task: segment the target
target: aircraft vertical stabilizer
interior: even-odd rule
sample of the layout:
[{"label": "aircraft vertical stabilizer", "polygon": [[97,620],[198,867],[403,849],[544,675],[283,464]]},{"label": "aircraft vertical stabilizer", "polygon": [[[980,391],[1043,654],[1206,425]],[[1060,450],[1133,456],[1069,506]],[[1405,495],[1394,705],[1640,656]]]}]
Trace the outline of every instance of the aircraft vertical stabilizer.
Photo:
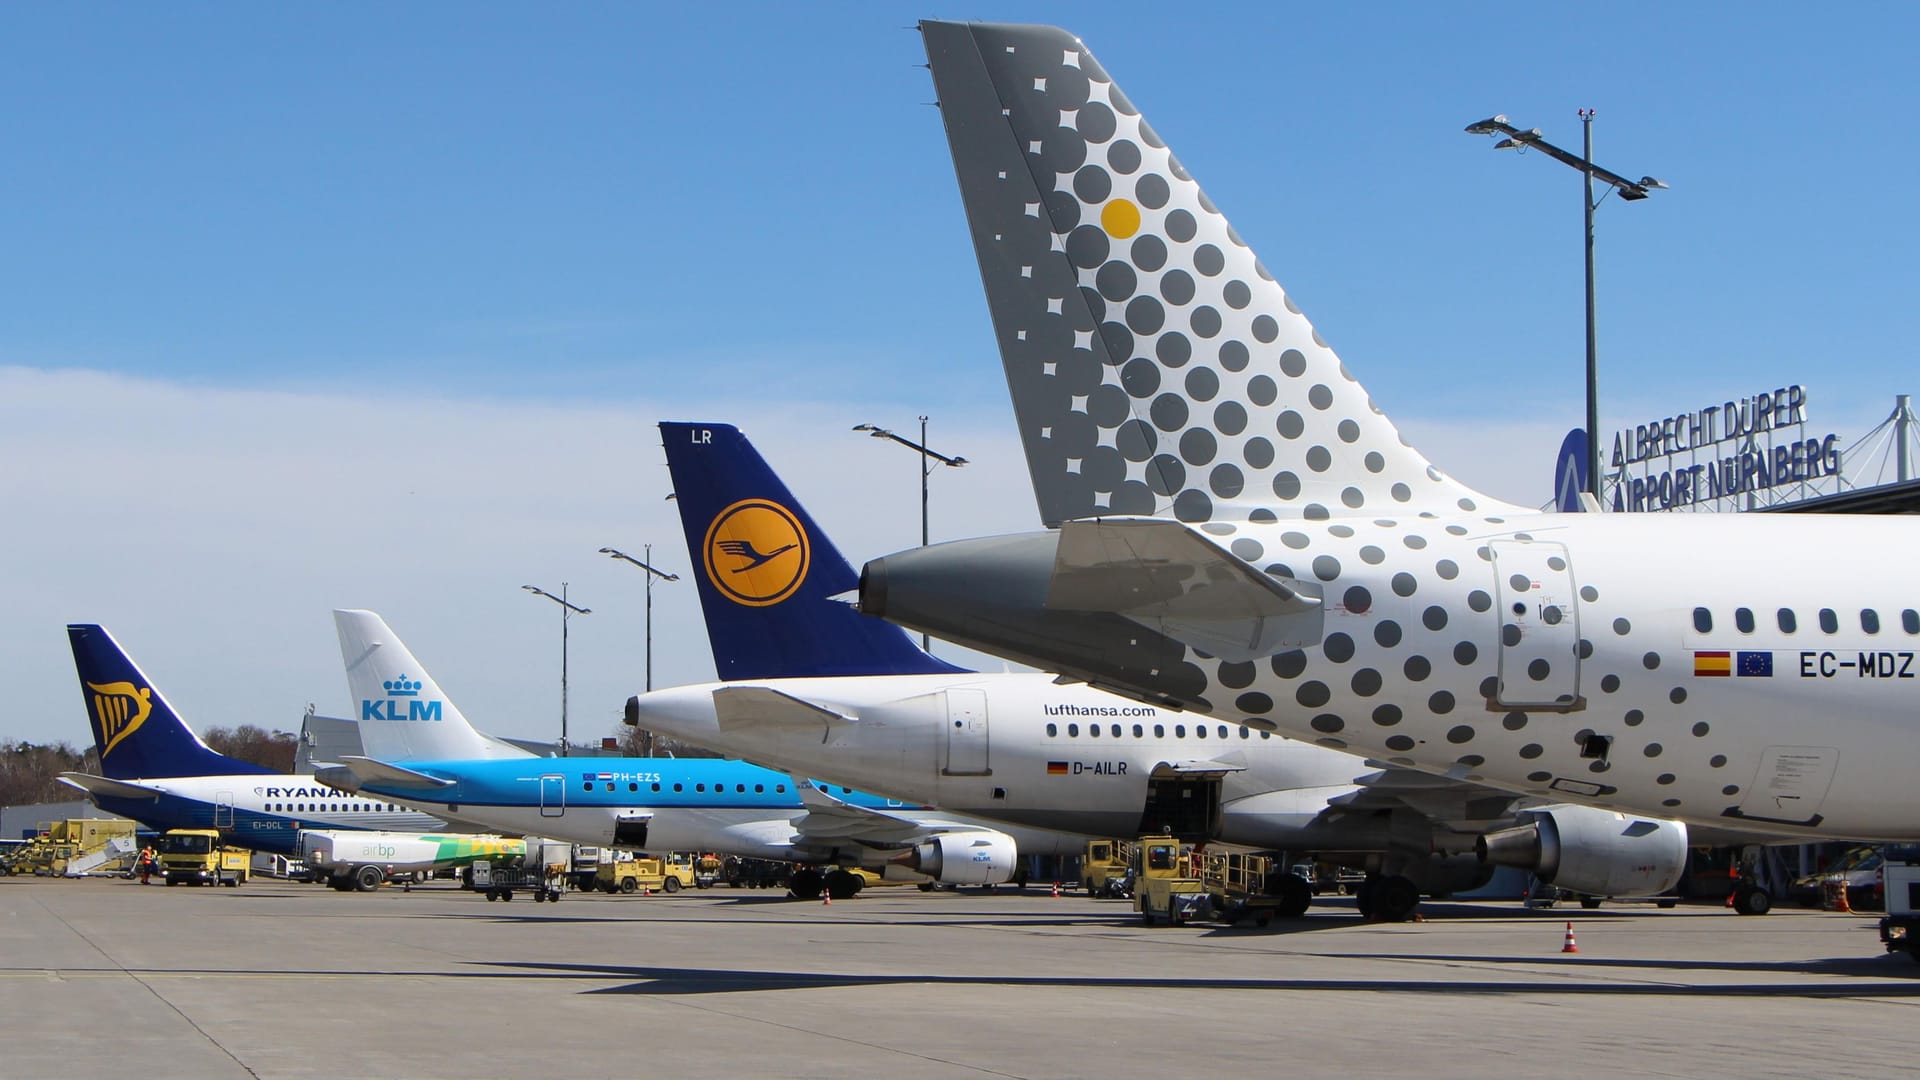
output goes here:
[{"label": "aircraft vertical stabilizer", "polygon": [[273,770],[224,756],[210,749],[176,714],[160,693],[101,625],[77,624],[66,627],[104,776],[114,779],[161,778],[213,775],[266,774]]},{"label": "aircraft vertical stabilizer", "polygon": [[833,596],[855,589],[859,580],[851,566],[737,427],[724,424],[667,422],[659,424],[720,680],[849,675],[944,674],[964,671],[926,654],[901,628],[865,615]]},{"label": "aircraft vertical stabilizer", "polygon": [[366,757],[390,761],[530,757],[530,753],[476,731],[379,614],[363,610],[334,610],[334,616]]},{"label": "aircraft vertical stabilizer", "polygon": [[1041,514],[1048,526],[1097,515],[1168,516],[1191,522],[1447,513],[1501,506],[1443,475],[1407,444],[1080,40],[1055,27],[922,22],[921,29]]}]

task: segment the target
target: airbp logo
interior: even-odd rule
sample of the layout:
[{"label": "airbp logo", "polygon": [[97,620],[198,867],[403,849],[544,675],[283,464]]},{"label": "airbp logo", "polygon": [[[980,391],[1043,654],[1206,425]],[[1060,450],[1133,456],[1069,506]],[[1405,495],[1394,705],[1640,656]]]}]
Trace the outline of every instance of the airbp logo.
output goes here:
[{"label": "airbp logo", "polygon": [[810,565],[811,546],[797,516],[781,505],[762,499],[747,499],[732,504],[718,514],[705,535],[704,562],[707,578],[718,591],[737,603],[754,607],[774,605],[790,597],[804,580]]},{"label": "airbp logo", "polygon": [[91,702],[103,758],[111,753],[117,745],[141,726],[151,713],[151,689],[123,681],[103,684],[86,683],[92,694]]}]

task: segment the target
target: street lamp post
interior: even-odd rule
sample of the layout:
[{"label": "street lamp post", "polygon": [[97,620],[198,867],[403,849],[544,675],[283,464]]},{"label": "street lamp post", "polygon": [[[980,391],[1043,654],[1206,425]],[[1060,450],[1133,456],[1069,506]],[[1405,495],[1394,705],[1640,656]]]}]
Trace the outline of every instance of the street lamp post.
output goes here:
[{"label": "street lamp post", "polygon": [[643,558],[636,558],[611,547],[602,547],[598,552],[635,565],[646,572],[645,587],[645,642],[645,689],[650,692],[653,688],[652,681],[652,649],[651,617],[652,607],[651,590],[655,578],[670,582],[679,580],[679,575],[659,570],[650,564],[651,554],[651,544],[643,545]]},{"label": "street lamp post", "polygon": [[562,699],[560,747],[562,756],[569,756],[568,725],[568,625],[572,614],[590,614],[592,610],[570,603],[566,598],[568,584],[563,581],[561,594],[557,596],[533,585],[522,585],[523,589],[533,594],[544,597],[559,604],[562,609]]},{"label": "street lamp post", "polygon": [[[1597,352],[1594,252],[1594,212],[1609,192],[1618,191],[1625,202],[1646,199],[1653,189],[1668,189],[1667,184],[1646,175],[1634,182],[1592,163],[1592,124],[1596,110],[1582,108],[1577,111],[1583,125],[1583,152],[1579,157],[1544,140],[1539,129],[1522,130],[1512,126],[1502,114],[1471,124],[1464,129],[1468,134],[1504,136],[1495,145],[1495,149],[1538,149],[1559,162],[1580,170],[1584,177],[1583,211],[1584,225],[1586,364],[1586,418],[1588,477],[1587,489],[1601,507],[1601,448],[1598,427]],[[1597,201],[1593,195],[1595,178],[1608,186]]]},{"label": "street lamp post", "polygon": [[[922,534],[921,547],[930,543],[929,526],[929,500],[928,481],[935,462],[950,467],[959,467],[968,464],[967,458],[941,454],[928,448],[926,444],[928,415],[920,415],[920,441],[916,442],[875,425],[863,423],[854,426],[851,430],[868,432],[871,437],[890,440],[918,451],[921,456],[920,481],[920,499]],[[923,649],[930,649],[930,636],[923,633]]]}]

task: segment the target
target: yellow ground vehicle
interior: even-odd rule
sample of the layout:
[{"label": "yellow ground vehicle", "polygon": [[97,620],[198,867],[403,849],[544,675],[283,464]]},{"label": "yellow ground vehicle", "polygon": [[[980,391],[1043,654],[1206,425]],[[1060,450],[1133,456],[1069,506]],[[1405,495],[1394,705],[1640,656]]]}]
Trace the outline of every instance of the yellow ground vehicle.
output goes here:
[{"label": "yellow ground vehicle", "polygon": [[157,848],[159,863],[168,886],[184,883],[195,884],[221,884],[236,887],[246,882],[251,866],[251,851],[222,845],[219,832],[211,829],[175,829],[164,834]]},{"label": "yellow ground vehicle", "polygon": [[1277,860],[1269,856],[1226,852],[1207,852],[1201,859],[1200,877],[1212,900],[1217,918],[1231,924],[1250,917],[1259,925],[1265,926],[1275,917],[1296,918],[1304,914],[1312,901],[1312,887],[1305,878],[1290,871]]},{"label": "yellow ground vehicle", "polygon": [[1089,842],[1082,860],[1082,886],[1090,896],[1122,896],[1130,864],[1130,844],[1118,840],[1102,839]]},{"label": "yellow ground vehicle", "polygon": [[596,873],[595,886],[605,893],[647,891],[676,892],[696,884],[696,873],[689,856],[676,854],[660,857],[635,856],[626,852],[609,852],[602,859]]},{"label": "yellow ground vehicle", "polygon": [[44,876],[124,875],[131,867],[138,848],[135,836],[136,823],[124,819],[78,818],[39,824],[34,837],[10,852],[1,873],[34,874]]},{"label": "yellow ground vehicle", "polygon": [[1133,851],[1134,909],[1148,926],[1163,919],[1172,926],[1211,918],[1213,914],[1213,899],[1200,878],[1189,872],[1187,855],[1179,841],[1170,836],[1149,836],[1140,839]]}]

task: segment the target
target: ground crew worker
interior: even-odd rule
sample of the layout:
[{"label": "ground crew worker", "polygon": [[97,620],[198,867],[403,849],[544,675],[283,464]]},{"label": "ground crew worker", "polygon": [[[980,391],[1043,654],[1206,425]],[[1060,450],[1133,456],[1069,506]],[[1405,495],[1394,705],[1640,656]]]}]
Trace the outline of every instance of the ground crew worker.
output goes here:
[{"label": "ground crew worker", "polygon": [[137,863],[137,868],[140,884],[145,885],[150,884],[149,879],[154,870],[155,858],[155,853],[150,844],[143,847],[139,853]]}]

